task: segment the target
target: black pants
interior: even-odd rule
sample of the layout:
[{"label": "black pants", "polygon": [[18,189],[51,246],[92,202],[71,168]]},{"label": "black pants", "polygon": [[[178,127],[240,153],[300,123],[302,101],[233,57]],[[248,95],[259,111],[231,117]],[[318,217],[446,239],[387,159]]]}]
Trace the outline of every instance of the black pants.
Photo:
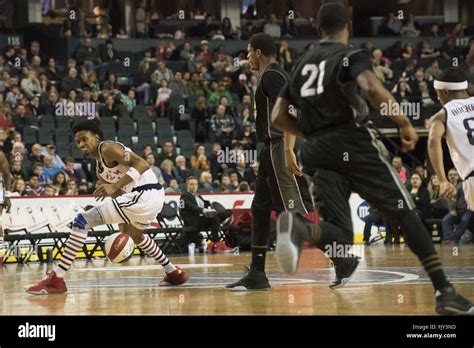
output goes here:
[{"label": "black pants", "polygon": [[353,230],[349,202],[349,198],[352,192],[356,192],[386,218],[398,220],[416,207],[410,195],[388,160],[383,144],[375,138],[375,131],[364,126],[359,126],[354,123],[350,123],[322,134],[307,139],[301,148],[300,157],[304,172],[313,176],[315,200],[320,201],[325,221],[335,225],[342,230],[343,239],[339,234],[339,242],[353,244]]},{"label": "black pants", "polygon": [[274,210],[278,214],[284,211],[292,211],[304,215],[313,211],[313,205],[307,182],[305,178],[292,175],[289,174],[285,166],[284,151],[284,144],[282,138],[263,147],[259,155],[259,168],[255,186],[255,194],[253,199],[251,208],[252,212],[252,245],[257,246],[267,246],[270,233],[270,221],[271,211]]},{"label": "black pants", "polygon": [[227,210],[220,211],[216,216],[211,218],[209,217],[199,216],[197,220],[190,223],[186,223],[187,226],[193,226],[194,228],[187,230],[185,236],[187,244],[192,243],[199,245],[202,240],[200,232],[203,231],[211,231],[211,242],[219,242],[220,223],[232,215],[232,211],[229,209],[225,209]]}]

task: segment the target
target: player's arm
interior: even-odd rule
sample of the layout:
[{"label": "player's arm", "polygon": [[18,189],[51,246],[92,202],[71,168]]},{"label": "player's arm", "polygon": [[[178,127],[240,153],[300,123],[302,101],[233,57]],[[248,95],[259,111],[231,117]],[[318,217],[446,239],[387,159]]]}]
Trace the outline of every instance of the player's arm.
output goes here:
[{"label": "player's arm", "polygon": [[440,183],[440,191],[442,195],[452,200],[456,194],[455,187],[448,182],[445,171],[443,159],[443,153],[441,140],[446,131],[445,125],[446,113],[443,108],[430,119],[430,128],[428,142],[428,151],[431,163]]},{"label": "player's arm", "polygon": [[[2,173],[4,185],[4,195],[6,195],[6,192],[10,192],[11,188],[11,180],[10,169],[8,161],[4,153],[0,151],[0,169]],[[9,197],[5,196],[3,205],[7,212],[9,212],[11,208],[11,202]]]},{"label": "player's arm", "polygon": [[[396,104],[397,102],[390,92],[386,90],[382,83],[377,79],[373,71],[366,69],[359,73],[355,79],[358,85],[374,108],[380,111],[385,106]],[[388,115],[389,119],[400,127],[400,135],[402,143],[402,148],[406,151],[410,151],[414,149],[418,140],[418,136],[407,116],[402,114],[397,115]]]},{"label": "player's arm", "polygon": [[[294,116],[290,114],[290,105],[296,105],[296,103],[292,103],[292,99],[291,97],[289,83],[287,83],[282,89],[277,99],[274,107],[272,111],[271,118],[274,125],[278,128],[285,132],[285,134],[289,134],[297,137],[304,138],[304,136],[300,130],[297,120]],[[291,142],[288,143],[291,145]]]},{"label": "player's arm", "polygon": [[[262,82],[264,93],[268,96],[273,100],[276,100],[282,92],[286,88],[287,82],[285,78],[281,74],[274,72],[270,71],[265,74],[262,78]],[[284,141],[285,161],[285,165],[290,173],[296,175],[301,176],[302,174],[299,168],[294,150],[296,140],[296,136],[282,129],[284,132]]]},{"label": "player's arm", "polygon": [[130,167],[130,169],[124,177],[114,184],[99,184],[99,186],[94,193],[97,199],[108,197],[112,196],[121,190],[125,186],[132,182],[137,180],[144,172],[150,168],[147,162],[142,158],[130,151],[126,151],[123,147],[118,144],[111,143],[107,144],[104,144],[102,151],[103,158],[107,158],[107,161],[112,162],[117,162],[120,164],[125,165]]}]

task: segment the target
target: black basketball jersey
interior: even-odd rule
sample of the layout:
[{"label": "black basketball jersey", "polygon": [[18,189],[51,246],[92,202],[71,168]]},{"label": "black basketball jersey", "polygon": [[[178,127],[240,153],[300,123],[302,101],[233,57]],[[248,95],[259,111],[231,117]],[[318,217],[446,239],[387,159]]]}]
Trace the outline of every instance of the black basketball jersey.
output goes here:
[{"label": "black basketball jersey", "polygon": [[276,99],[283,88],[288,81],[288,74],[276,63],[271,63],[260,76],[257,88],[255,94],[256,126],[256,130],[257,136],[260,141],[266,141],[270,139],[280,138],[283,137],[283,132],[272,125],[271,119],[271,115]]},{"label": "black basketball jersey", "polygon": [[289,82],[282,91],[280,95],[289,100],[301,111],[298,120],[303,135],[311,135],[327,128],[336,126],[355,119],[364,119],[368,114],[368,106],[364,99],[359,95],[357,85],[355,81],[357,74],[367,69],[372,69],[372,64],[367,51],[354,49],[346,45],[331,41],[321,41],[319,46],[306,53],[300,60],[293,71]]}]

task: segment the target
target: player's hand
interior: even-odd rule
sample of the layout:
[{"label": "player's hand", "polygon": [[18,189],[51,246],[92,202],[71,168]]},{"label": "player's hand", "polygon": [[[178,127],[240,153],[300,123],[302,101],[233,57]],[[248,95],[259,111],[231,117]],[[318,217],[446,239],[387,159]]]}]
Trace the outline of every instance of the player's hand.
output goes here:
[{"label": "player's hand", "polygon": [[94,195],[96,200],[101,201],[105,199],[107,197],[113,197],[116,192],[119,191],[115,186],[114,184],[103,183],[99,183],[97,186],[96,190],[94,191]]},{"label": "player's hand", "polygon": [[446,181],[442,181],[441,183],[440,181],[440,192],[441,196],[446,198],[451,201],[454,201],[455,199],[456,194],[456,190],[454,186],[450,182]]},{"label": "player's hand", "polygon": [[416,143],[418,142],[419,138],[414,127],[410,124],[400,129],[400,136],[402,145],[402,149],[405,151],[412,151],[415,147]]},{"label": "player's hand", "polygon": [[290,174],[298,176],[302,176],[303,174],[301,171],[300,167],[298,165],[296,156],[293,150],[285,150],[285,165]]},{"label": "player's hand", "polygon": [[3,206],[7,213],[9,213],[11,209],[11,201],[9,197],[5,197],[4,201]]}]

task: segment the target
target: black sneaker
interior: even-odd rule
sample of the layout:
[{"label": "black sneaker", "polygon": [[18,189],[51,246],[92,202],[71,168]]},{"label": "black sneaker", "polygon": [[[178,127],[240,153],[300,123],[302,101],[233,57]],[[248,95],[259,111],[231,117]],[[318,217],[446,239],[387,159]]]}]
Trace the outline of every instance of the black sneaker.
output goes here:
[{"label": "black sneaker", "polygon": [[456,290],[452,286],[439,291],[438,289],[435,293],[436,303],[436,312],[440,315],[474,315],[474,307],[472,303],[468,300],[456,292]]},{"label": "black sneaker", "polygon": [[262,291],[270,289],[270,285],[267,277],[265,272],[258,271],[250,267],[247,267],[244,277],[238,281],[234,283],[227,285],[225,288],[231,291]]},{"label": "black sneaker", "polygon": [[304,234],[306,231],[306,225],[298,219],[294,213],[283,212],[278,217],[276,230],[277,232],[276,257],[279,265],[286,273],[293,274],[297,271],[300,254],[304,243]]},{"label": "black sneaker", "polygon": [[358,267],[360,258],[356,256],[351,254],[351,256],[344,258],[333,258],[331,259],[333,263],[336,275],[336,279],[329,285],[330,289],[336,289],[343,286],[348,283],[351,277],[357,268]]}]

